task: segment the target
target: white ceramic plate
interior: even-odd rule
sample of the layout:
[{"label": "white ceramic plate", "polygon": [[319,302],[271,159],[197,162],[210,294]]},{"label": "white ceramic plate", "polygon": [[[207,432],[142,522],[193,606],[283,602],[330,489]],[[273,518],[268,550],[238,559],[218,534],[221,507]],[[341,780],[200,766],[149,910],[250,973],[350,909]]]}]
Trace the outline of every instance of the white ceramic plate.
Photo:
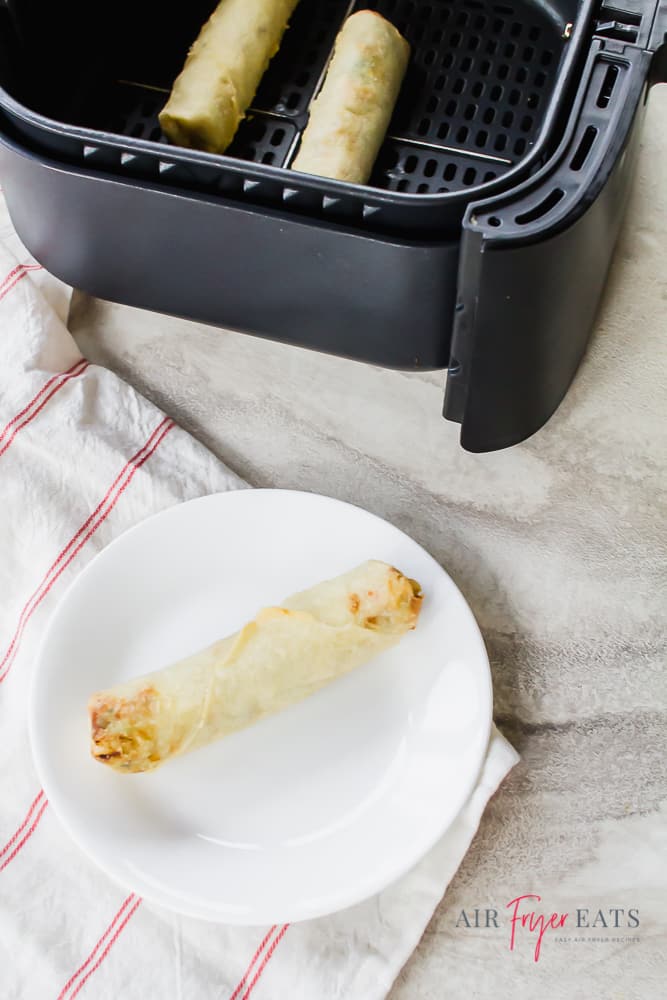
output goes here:
[{"label": "white ceramic plate", "polygon": [[[372,896],[411,868],[445,832],[474,786],[489,738],[492,704],[488,659],[477,625],[463,597],[446,573],[420,546],[396,528],[359,508],[314,494],[274,490],[243,490],[194,500],[146,520],[105,549],[73,583],[53,616],[37,663],[31,701],[31,736],[37,769],[50,803],[76,842],[111,877],[152,902],[195,917],[236,924],[283,923],[327,914]],[[422,583],[425,598],[419,624],[397,647],[289,710],[206,748],[182,756],[146,775],[118,775],[91,759],[88,746],[87,698],[94,691],[161,667],[237,629],[260,608],[371,558],[387,561]]]}]

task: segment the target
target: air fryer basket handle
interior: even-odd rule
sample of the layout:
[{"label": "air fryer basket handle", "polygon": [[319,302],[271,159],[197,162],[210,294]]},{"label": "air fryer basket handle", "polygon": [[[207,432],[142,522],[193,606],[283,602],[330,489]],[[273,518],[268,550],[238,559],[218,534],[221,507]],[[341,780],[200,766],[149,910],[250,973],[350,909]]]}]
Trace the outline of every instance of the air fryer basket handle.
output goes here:
[{"label": "air fryer basket handle", "polygon": [[539,173],[514,190],[486,202],[470,205],[465,218],[459,266],[457,301],[443,415],[462,424],[461,445],[471,452],[498,450],[520,442],[538,430],[556,410],[575,373],[586,346],[620,226],[638,146],[638,134],[649,84],[655,81],[654,53],[644,48],[599,39],[592,46],[574,103],[574,110],[558,150]]}]

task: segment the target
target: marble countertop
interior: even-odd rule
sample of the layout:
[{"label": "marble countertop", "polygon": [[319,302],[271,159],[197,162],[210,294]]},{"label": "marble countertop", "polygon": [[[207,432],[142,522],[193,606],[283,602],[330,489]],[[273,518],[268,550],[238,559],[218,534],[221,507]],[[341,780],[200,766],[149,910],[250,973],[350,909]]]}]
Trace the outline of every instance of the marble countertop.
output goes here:
[{"label": "marble countertop", "polygon": [[[635,186],[590,349],[567,398],[545,429],[520,446],[491,455],[468,455],[458,445],[458,427],[441,419],[443,373],[396,373],[74,295],[72,329],[86,356],[118,371],[254,485],[310,489],[360,504],[397,524],[424,545],[450,572],[468,599],[485,635],[494,674],[496,723],[521,752],[522,760],[490,804],[472,848],[394,990],[390,1000],[442,1000],[446,998],[659,1000],[667,982],[667,675],[665,671],[665,536],[667,436],[667,87],[652,92]],[[542,899],[523,901],[521,912],[570,913],[567,929],[545,933],[539,961],[534,961],[535,934],[520,929],[511,952],[507,902],[530,892]]]}]

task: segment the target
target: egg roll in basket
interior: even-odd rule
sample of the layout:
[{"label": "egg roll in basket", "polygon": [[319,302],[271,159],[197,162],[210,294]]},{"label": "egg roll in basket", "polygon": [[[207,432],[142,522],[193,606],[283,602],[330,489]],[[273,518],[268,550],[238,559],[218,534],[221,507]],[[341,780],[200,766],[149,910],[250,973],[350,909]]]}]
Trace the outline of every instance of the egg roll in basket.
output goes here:
[{"label": "egg roll in basket", "polygon": [[175,144],[221,154],[230,143],[251,102],[271,59],[277,51],[297,0],[221,0],[190,49],[183,69],[175,81],[169,98],[159,117],[162,130],[169,140]]},{"label": "egg roll in basket", "polygon": [[410,46],[394,26],[378,13],[362,9],[347,19],[337,37],[332,58],[321,90],[314,100],[307,125],[292,169],[325,177],[357,183],[367,182],[385,136],[409,60]]},{"label": "egg roll in basket", "polygon": [[384,562],[369,560],[346,574],[318,584],[285,600],[280,606],[265,608],[236,634],[223,639],[205,649],[163,669],[93,695],[89,702],[92,756],[123,774],[151,770],[173,756],[196,748],[241,729],[304,698],[398,642],[405,633],[416,626],[421,603],[420,585]]}]

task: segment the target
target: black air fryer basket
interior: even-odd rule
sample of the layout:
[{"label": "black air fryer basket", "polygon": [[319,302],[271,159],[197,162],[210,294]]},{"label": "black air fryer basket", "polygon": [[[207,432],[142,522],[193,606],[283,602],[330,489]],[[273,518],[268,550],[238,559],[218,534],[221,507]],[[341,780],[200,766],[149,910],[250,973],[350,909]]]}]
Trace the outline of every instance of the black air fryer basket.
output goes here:
[{"label": "black air fryer basket", "polygon": [[[194,0],[169,13],[155,0],[119,0],[103,9],[81,0],[56,4],[31,0],[0,0],[0,164],[5,195],[17,231],[31,252],[54,274],[94,295],[399,369],[447,368],[444,415],[461,423],[461,443],[471,451],[487,451],[517,443],[541,427],[561,401],[583,355],[620,225],[636,153],[639,126],[650,83],[667,78],[667,0],[619,0],[618,8],[583,0],[300,0],[290,27],[226,156],[181,149],[165,143],[156,119],[187,51],[216,2]],[[412,44],[412,58],[392,122],[367,187],[323,179],[288,170],[344,17],[360,7],[376,9],[395,24]]]}]

